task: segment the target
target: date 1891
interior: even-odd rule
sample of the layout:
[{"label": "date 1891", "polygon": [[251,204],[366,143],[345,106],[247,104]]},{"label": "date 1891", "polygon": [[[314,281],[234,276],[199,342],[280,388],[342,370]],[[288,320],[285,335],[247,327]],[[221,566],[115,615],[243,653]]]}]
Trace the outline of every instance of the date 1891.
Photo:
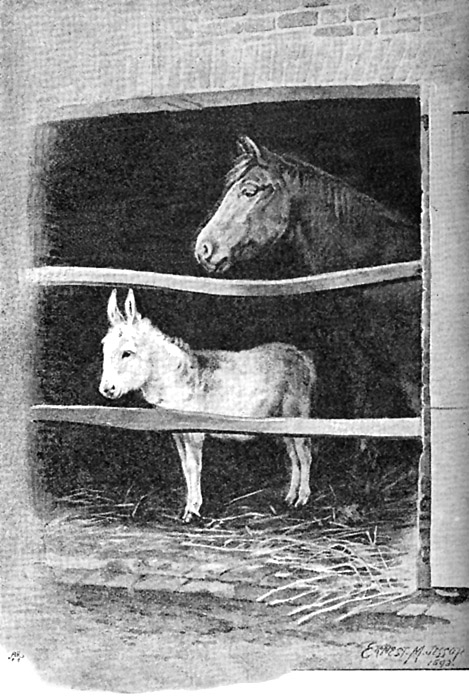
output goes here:
[{"label": "date 1891", "polygon": [[372,641],[361,650],[361,659],[390,659],[400,663],[404,666],[439,669],[451,669],[456,667],[456,663],[459,658],[465,655],[465,647],[446,647],[434,645],[430,646],[423,645],[419,646],[397,646],[389,644],[379,644],[378,642]]}]

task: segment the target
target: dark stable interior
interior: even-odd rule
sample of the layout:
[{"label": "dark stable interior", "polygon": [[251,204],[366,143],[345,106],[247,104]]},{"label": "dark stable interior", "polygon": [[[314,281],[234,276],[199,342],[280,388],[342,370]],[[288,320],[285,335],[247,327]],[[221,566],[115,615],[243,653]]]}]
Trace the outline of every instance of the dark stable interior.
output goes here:
[{"label": "dark stable interior", "polygon": [[[42,222],[36,245],[36,264],[108,267],[204,276],[193,257],[193,245],[198,230],[212,211],[222,191],[224,178],[236,155],[236,138],[243,133],[274,151],[291,153],[337,176],[418,224],[420,218],[419,103],[410,99],[364,99],[268,103],[189,111],[127,114],[52,124],[42,152],[38,174]],[[356,385],[366,381],[369,398],[362,414],[394,417],[410,415],[406,399],[396,387],[393,372],[406,344],[396,330],[389,347],[378,355],[379,338],[349,313],[349,323],[338,322],[336,310],[360,306],[364,292],[354,289],[293,297],[256,299],[212,296],[135,288],[138,308],[166,333],[182,338],[194,348],[241,349],[272,341],[288,342],[315,352],[320,384],[316,415],[327,417],[358,417],[355,400]],[[170,435],[116,430],[68,424],[43,424],[36,429],[35,452],[39,459],[36,475],[37,493],[62,499],[80,489],[95,489],[121,500],[127,492],[146,497],[138,516],[152,520],[164,504],[175,510],[182,504],[183,484],[178,459]],[[109,405],[98,392],[101,364],[101,340],[107,329],[106,307],[109,287],[57,287],[43,290],[39,295],[35,387],[35,401],[48,403]],[[372,510],[383,507],[381,485],[397,471],[405,477],[398,482],[403,498],[415,490],[419,445],[412,441],[370,440],[366,451],[357,450],[357,440],[322,439],[311,481],[314,494],[323,490]],[[247,444],[206,441],[203,481],[206,512],[219,512],[229,499],[256,488],[281,489],[286,483],[282,448],[275,440],[264,437]],[[299,273],[287,247],[280,243],[268,262],[231,272],[231,276],[291,277]],[[378,325],[392,329],[400,310],[393,302]],[[127,395],[117,405],[146,406],[138,395]],[[122,305],[126,288],[118,294]]]}]

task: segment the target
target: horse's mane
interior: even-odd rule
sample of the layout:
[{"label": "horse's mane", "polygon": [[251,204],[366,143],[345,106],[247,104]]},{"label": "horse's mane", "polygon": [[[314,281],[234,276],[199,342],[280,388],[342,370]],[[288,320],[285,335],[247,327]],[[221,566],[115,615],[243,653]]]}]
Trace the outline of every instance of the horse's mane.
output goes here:
[{"label": "horse's mane", "polygon": [[[388,222],[407,227],[414,227],[413,223],[399,213],[388,208],[372,197],[359,191],[344,180],[325,171],[291,154],[277,154],[269,151],[267,167],[271,165],[276,175],[280,179],[285,175],[296,179],[301,189],[306,192],[310,187],[314,187],[315,201],[317,207],[321,201],[323,208],[333,211],[335,216],[339,223],[345,226],[349,225],[352,220],[361,222],[364,226],[372,219],[386,219]],[[258,163],[254,155],[244,154],[236,159],[225,180],[225,189],[228,189]]]},{"label": "horse's mane", "polygon": [[344,180],[325,171],[318,167],[303,161],[293,156],[280,156],[280,161],[284,163],[291,174],[292,170],[299,178],[302,187],[306,187],[313,181],[318,186],[327,206],[333,207],[336,218],[343,224],[347,224],[352,216],[364,222],[372,216],[377,216],[396,224],[412,227],[413,223],[401,214],[387,207],[372,197],[358,190]]}]

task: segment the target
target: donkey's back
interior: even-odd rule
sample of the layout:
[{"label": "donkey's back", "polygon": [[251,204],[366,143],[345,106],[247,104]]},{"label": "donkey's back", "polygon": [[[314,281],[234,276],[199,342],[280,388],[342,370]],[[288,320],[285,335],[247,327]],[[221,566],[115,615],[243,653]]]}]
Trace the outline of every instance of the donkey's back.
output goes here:
[{"label": "donkey's back", "polygon": [[194,392],[192,409],[200,411],[244,417],[307,417],[310,411],[316,377],[313,361],[309,355],[288,344],[280,343],[270,343],[248,350],[236,352],[214,351],[195,351],[200,370],[198,391]]}]

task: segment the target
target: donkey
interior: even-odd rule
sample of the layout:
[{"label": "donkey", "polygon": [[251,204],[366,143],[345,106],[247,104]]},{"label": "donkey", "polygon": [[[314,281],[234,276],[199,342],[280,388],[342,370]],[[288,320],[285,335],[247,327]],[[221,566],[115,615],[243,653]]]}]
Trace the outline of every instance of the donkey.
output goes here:
[{"label": "donkey", "polygon": [[[309,417],[316,380],[315,363],[309,355],[288,344],[272,343],[237,352],[214,350],[192,350],[183,340],[167,336],[137,311],[134,294],[130,288],[125,303],[125,317],[117,306],[117,292],[114,288],[109,298],[107,312],[110,327],[103,341],[103,370],[99,390],[106,398],[114,400],[133,390],[140,390],[144,398],[149,404],[170,409],[255,418],[276,417]],[[202,502],[201,484],[202,454],[206,433],[173,433],[187,487],[187,495],[183,521],[190,522],[194,516],[198,516]],[[291,475],[290,486],[285,499],[288,505],[301,506],[307,503],[310,495],[309,475],[312,457],[309,437],[283,437],[290,464]],[[220,439],[249,440],[256,436],[230,433],[212,435]]]},{"label": "donkey", "polygon": [[[245,263],[257,262],[262,274],[269,271],[273,259],[281,264],[284,278],[284,261],[291,260],[290,249],[294,254],[293,275],[314,274],[416,259],[420,257],[420,241],[419,228],[398,213],[389,209],[371,197],[358,191],[343,181],[318,168],[295,157],[275,154],[245,136],[239,140],[240,154],[227,175],[222,195],[210,217],[198,233],[194,251],[196,260],[209,274],[225,274]],[[353,298],[335,297],[330,300],[331,314],[336,318],[338,333],[350,325],[354,328],[352,341],[356,346],[356,354],[361,354],[395,385],[412,413],[418,414],[420,410],[420,282],[415,280],[366,288]],[[364,389],[360,379],[355,394],[368,395],[364,402],[358,401],[354,412],[364,413],[377,400],[375,388]],[[282,256],[275,258],[275,251],[281,249]],[[279,247],[287,242],[289,249]],[[354,376],[351,383],[358,384]]]}]

